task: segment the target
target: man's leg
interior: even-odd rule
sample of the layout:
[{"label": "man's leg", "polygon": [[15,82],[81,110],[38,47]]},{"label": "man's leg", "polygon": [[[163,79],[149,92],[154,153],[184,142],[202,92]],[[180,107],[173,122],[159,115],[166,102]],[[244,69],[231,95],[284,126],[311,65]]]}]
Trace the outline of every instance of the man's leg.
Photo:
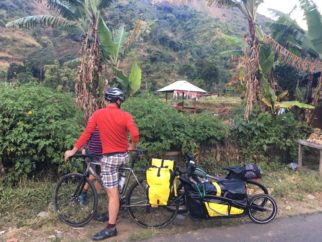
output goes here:
[{"label": "man's leg", "polygon": [[109,157],[105,156],[102,158],[101,171],[101,175],[104,187],[107,194],[108,200],[109,223],[106,228],[99,232],[94,235],[92,239],[95,240],[102,240],[117,235],[116,224],[117,217],[119,209],[119,203],[118,180],[118,166],[119,168],[117,157]]},{"label": "man's leg", "polygon": [[108,197],[108,208],[109,220],[109,224],[111,224],[115,225],[116,223],[117,218],[119,210],[120,205],[119,196],[119,192],[117,187],[113,188],[107,188],[106,190]]}]

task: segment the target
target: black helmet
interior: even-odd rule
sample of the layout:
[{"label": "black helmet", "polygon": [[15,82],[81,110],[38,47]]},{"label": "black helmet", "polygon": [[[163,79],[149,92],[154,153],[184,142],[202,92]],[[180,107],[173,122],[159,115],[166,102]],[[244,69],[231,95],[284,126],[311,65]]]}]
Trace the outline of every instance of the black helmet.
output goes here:
[{"label": "black helmet", "polygon": [[125,98],[125,96],[123,92],[123,91],[118,88],[108,88],[105,92],[105,100],[106,100],[110,102],[114,103],[118,100],[121,100],[119,101],[124,102]]}]

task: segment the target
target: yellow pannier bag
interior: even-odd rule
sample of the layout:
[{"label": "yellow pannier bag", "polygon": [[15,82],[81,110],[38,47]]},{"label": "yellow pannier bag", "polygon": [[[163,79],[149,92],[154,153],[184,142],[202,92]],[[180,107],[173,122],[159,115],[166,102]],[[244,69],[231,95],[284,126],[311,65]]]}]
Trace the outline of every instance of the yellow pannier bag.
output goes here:
[{"label": "yellow pannier bag", "polygon": [[153,158],[151,163],[152,167],[160,167],[167,168],[173,171],[174,167],[174,161],[172,160],[165,160],[161,159]]},{"label": "yellow pannier bag", "polygon": [[149,187],[148,188],[148,193],[149,203],[153,206],[163,205],[167,205],[169,199],[171,186],[172,177],[174,166],[174,160],[165,160],[161,159],[153,158],[151,163],[151,167],[146,171],[147,182]]},{"label": "yellow pannier bag", "polygon": [[149,204],[156,206],[161,205],[167,205],[168,200],[170,195],[170,184],[172,173],[171,175],[171,170],[167,168],[155,167],[150,167],[146,172],[147,182],[149,186],[148,191]]},{"label": "yellow pannier bag", "polygon": [[234,207],[231,206],[230,209],[230,213],[229,210],[229,206],[225,204],[216,203],[212,202],[206,202],[205,205],[208,212],[208,214],[210,217],[221,216],[236,215],[241,214],[245,211],[242,209],[241,209]]}]

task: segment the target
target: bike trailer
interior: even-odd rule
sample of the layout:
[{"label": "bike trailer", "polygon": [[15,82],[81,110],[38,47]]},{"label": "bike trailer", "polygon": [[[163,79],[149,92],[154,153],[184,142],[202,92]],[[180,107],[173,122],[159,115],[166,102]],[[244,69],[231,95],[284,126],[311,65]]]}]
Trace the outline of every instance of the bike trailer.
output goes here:
[{"label": "bike trailer", "polygon": [[[238,180],[227,180],[225,179],[220,181],[206,182],[186,185],[187,197],[187,202],[190,214],[194,217],[201,218],[217,217],[222,216],[226,216],[239,215],[244,213],[244,209],[239,208],[233,205],[233,201],[237,201],[241,203],[245,202],[246,195],[245,186],[245,182]],[[211,196],[217,196],[212,198]]]},{"label": "bike trailer", "polygon": [[152,207],[156,207],[160,205],[167,205],[170,195],[171,185],[173,181],[174,173],[173,174],[174,161],[170,160],[152,159],[151,166],[147,169],[146,174],[147,181],[148,187],[148,196],[149,202]]}]

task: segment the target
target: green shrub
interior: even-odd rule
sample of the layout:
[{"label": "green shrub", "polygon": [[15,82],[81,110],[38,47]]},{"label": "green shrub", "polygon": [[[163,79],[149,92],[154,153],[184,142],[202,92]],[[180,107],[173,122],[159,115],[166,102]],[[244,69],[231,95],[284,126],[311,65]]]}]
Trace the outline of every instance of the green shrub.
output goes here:
[{"label": "green shrub", "polygon": [[223,122],[216,117],[211,113],[205,112],[203,113],[190,115],[189,121],[191,128],[191,139],[195,141],[201,148],[207,148],[207,146],[211,146],[219,143],[223,141],[228,135],[228,127],[222,123]]},{"label": "green shrub", "polygon": [[227,133],[227,128],[217,119],[209,113],[186,115],[178,112],[168,105],[164,103],[157,98],[151,95],[146,94],[141,97],[130,98],[124,105],[124,109],[130,112],[133,116],[138,126],[140,133],[140,144],[147,147],[150,152],[154,154],[159,154],[166,151],[173,150],[179,150],[185,152],[197,148],[222,141]]},{"label": "green shrub", "polygon": [[297,147],[296,142],[297,139],[306,137],[310,133],[311,129],[304,123],[296,120],[293,113],[289,112],[273,117],[270,113],[266,112],[264,113],[260,113],[258,116],[254,117],[248,122],[241,119],[237,121],[233,131],[234,136],[240,146],[241,152],[245,160],[256,161],[280,161],[289,162],[296,158],[296,151]]},{"label": "green shrub", "polygon": [[[34,84],[28,84],[20,86],[7,85],[3,84],[0,88],[0,159],[6,171],[6,180],[11,181],[16,181],[28,175],[34,175],[49,168],[57,171],[59,164],[64,164],[63,157],[63,151],[71,147],[80,131],[80,122],[81,118],[70,95],[63,93],[58,93],[51,89]],[[59,167],[59,169],[64,169],[65,165]]]},{"label": "green shrub", "polygon": [[187,135],[188,127],[187,121],[182,114],[178,113],[171,107],[163,103],[157,98],[152,95],[146,94],[141,97],[132,98],[125,103],[123,108],[132,114],[137,124],[140,134],[140,143],[149,149],[150,152],[156,154],[174,149],[176,150],[180,150],[183,141]]}]

